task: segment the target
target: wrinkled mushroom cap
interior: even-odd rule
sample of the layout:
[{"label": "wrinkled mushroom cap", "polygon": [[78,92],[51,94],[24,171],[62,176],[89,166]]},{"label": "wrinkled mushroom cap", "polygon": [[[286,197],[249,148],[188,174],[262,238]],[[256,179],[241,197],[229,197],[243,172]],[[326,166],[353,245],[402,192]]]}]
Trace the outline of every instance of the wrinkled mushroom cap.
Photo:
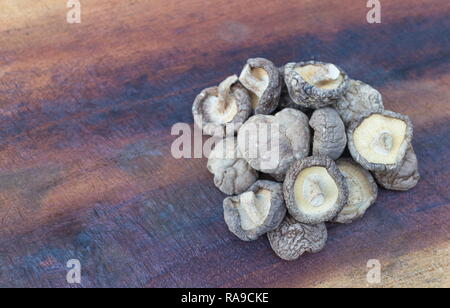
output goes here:
[{"label": "wrinkled mushroom cap", "polygon": [[327,156],[334,160],[339,159],[347,146],[347,139],[346,128],[337,111],[329,107],[324,108],[318,109],[313,113],[309,123],[314,130],[313,147],[313,155],[318,155]]},{"label": "wrinkled mushroom cap", "polygon": [[325,247],[328,237],[326,225],[323,223],[316,225],[309,225],[298,222],[291,216],[287,215],[285,219],[277,229],[268,233],[267,235],[271,246],[275,253],[283,260],[292,261],[297,259],[305,253],[318,253]]},{"label": "wrinkled mushroom cap", "polygon": [[210,154],[208,160],[208,169],[214,176],[214,183],[224,194],[233,195],[243,193],[258,180],[258,172],[252,168],[248,164],[242,157],[239,152],[237,146],[237,138],[233,137],[229,137],[218,142]]},{"label": "wrinkled mushroom cap", "polygon": [[346,180],[349,191],[349,195],[348,200],[342,211],[339,214],[333,221],[339,223],[343,223],[348,224],[362,217],[368,208],[375,203],[378,193],[378,187],[372,175],[358,164],[349,158],[342,158],[337,161],[337,165],[339,169],[344,176]]},{"label": "wrinkled mushroom cap", "polygon": [[390,111],[385,111],[373,113],[365,114],[358,120],[352,123],[348,129],[348,146],[351,154],[354,160],[368,170],[380,172],[392,171],[398,168],[402,161],[411,142],[413,134],[413,127],[409,117]]},{"label": "wrinkled mushroom cap", "polygon": [[224,200],[224,215],[225,221],[230,231],[243,241],[251,241],[255,240],[264,234],[277,228],[285,217],[286,211],[282,190],[282,185],[278,183],[264,180],[259,180],[248,191],[238,196],[230,197]]},{"label": "wrinkled mushroom cap", "polygon": [[406,191],[411,189],[415,187],[418,183],[420,179],[420,176],[417,157],[413,148],[411,144],[404,158],[398,169],[392,171],[384,172],[374,172],[374,175],[380,185],[389,190]]},{"label": "wrinkled mushroom cap", "polygon": [[347,128],[353,121],[359,120],[365,114],[373,112],[382,112],[384,108],[382,96],[377,90],[366,84],[361,81],[355,80],[350,80],[348,90],[344,94],[334,105],[335,108],[340,115]]},{"label": "wrinkled mushroom cap", "polygon": [[346,181],[344,177],[337,167],[333,160],[328,157],[320,156],[312,156],[296,162],[292,166],[287,173],[284,185],[284,193],[286,205],[289,212],[297,221],[307,224],[316,224],[332,220],[340,213],[347,202],[348,198],[348,189]]},{"label": "wrinkled mushroom cap", "polygon": [[282,76],[281,76],[278,68],[269,60],[262,58],[254,58],[248,60],[241,73],[239,80],[250,93],[251,99],[251,104],[255,114],[260,114],[267,115],[275,111],[278,105],[282,86]]},{"label": "wrinkled mushroom cap", "polygon": [[287,87],[285,82],[284,81],[284,66],[279,68],[280,74],[281,75],[283,79],[281,93],[278,108],[280,111],[284,109],[289,108],[297,109],[303,112],[308,112],[310,109],[304,107],[300,105],[295,103],[293,99],[291,98]]},{"label": "wrinkled mushroom cap", "polygon": [[292,109],[284,109],[274,116],[256,115],[250,118],[241,128],[238,133],[238,143],[239,149],[246,161],[256,170],[266,173],[283,176],[286,173],[293,161],[306,157],[310,151],[310,128],[308,124],[308,118],[305,114],[298,110]]},{"label": "wrinkled mushroom cap", "polygon": [[195,99],[192,109],[194,120],[197,126],[202,129],[205,134],[213,136],[223,137],[235,133],[246,120],[248,119],[252,112],[251,107],[250,96],[248,92],[238,81],[237,76],[232,76],[228,78],[217,87],[208,88],[202,91]]},{"label": "wrinkled mushroom cap", "polygon": [[317,109],[331,105],[345,93],[348,87],[348,75],[340,68],[333,64],[316,61],[307,61],[309,62],[289,63],[285,65],[284,76],[287,87],[291,97],[295,103],[307,108]]}]

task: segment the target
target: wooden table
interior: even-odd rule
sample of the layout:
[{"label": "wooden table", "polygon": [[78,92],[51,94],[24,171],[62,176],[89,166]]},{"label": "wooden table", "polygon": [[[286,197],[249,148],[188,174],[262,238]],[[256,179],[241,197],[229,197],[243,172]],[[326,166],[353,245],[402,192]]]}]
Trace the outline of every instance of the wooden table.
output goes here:
[{"label": "wooden table", "polygon": [[[269,1],[183,0],[82,0],[82,24],[67,24],[66,19],[68,8],[63,0],[2,0],[0,14],[0,287],[68,287],[66,261],[78,258],[83,266],[81,287],[450,287],[450,195],[449,191],[450,113],[450,2],[446,0],[418,0],[382,1],[382,24],[368,24],[366,1],[273,0]],[[171,127],[178,122],[192,123],[191,106],[196,94],[203,88],[215,85],[229,75],[239,72],[248,57],[265,56],[279,65],[294,60],[318,59],[339,64],[354,78],[370,83],[382,92],[387,108],[409,115],[415,124],[414,145],[420,160],[421,182],[414,190],[405,193],[381,191],[379,199],[362,220],[351,225],[330,227],[328,245],[321,254],[307,255],[293,263],[283,262],[273,254],[266,238],[250,243],[241,242],[228,232],[222,216],[222,195],[214,186],[204,159],[173,159],[169,152],[176,135],[171,137]],[[366,279],[368,259],[379,259],[382,266],[382,284],[370,286]]]}]

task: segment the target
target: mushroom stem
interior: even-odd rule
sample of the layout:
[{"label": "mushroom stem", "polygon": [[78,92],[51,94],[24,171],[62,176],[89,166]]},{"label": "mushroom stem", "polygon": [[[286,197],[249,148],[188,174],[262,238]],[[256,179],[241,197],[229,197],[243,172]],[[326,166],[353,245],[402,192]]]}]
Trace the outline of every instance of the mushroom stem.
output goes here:
[{"label": "mushroom stem", "polygon": [[243,193],[240,197],[241,204],[245,204],[252,208],[256,208],[256,196],[254,192],[250,191],[249,192]]},{"label": "mushroom stem", "polygon": [[266,86],[268,76],[266,71],[262,68],[252,68],[248,63],[244,68],[241,74],[240,78],[244,83],[245,87],[257,97],[260,98],[266,89],[267,85]]},{"label": "mushroom stem", "polygon": [[218,94],[219,112],[224,113],[228,106],[230,101],[230,96],[231,88],[234,83],[238,81],[238,77],[235,75],[233,75],[224,80],[219,86],[218,89]]},{"label": "mushroom stem", "polygon": [[384,149],[388,152],[391,151],[393,144],[393,140],[392,136],[388,133],[385,132],[380,136],[380,140]]},{"label": "mushroom stem", "polygon": [[316,73],[312,76],[311,81],[314,85],[318,85],[319,86],[325,84],[325,83],[337,80],[339,78],[340,72],[334,65],[330,64],[328,65],[320,66]]},{"label": "mushroom stem", "polygon": [[321,188],[319,183],[315,181],[311,181],[309,185],[309,195],[308,193],[309,198],[309,202],[315,207],[320,207],[325,201],[325,196]]},{"label": "mushroom stem", "polygon": [[254,192],[250,191],[245,193],[244,193],[240,196],[240,200],[239,211],[241,216],[244,216],[247,220],[253,224],[257,225],[261,215],[258,210],[257,205],[257,198]]},{"label": "mushroom stem", "polygon": [[388,154],[392,149],[393,145],[393,139],[392,135],[388,132],[383,132],[375,139],[374,148],[380,152]]}]

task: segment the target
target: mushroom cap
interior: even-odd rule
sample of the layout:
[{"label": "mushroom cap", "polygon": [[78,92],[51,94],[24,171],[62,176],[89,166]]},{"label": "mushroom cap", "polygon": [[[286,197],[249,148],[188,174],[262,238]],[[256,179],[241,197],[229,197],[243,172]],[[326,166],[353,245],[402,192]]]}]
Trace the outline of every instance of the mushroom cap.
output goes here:
[{"label": "mushroom cap", "polygon": [[306,61],[308,62],[292,63],[285,64],[284,75],[285,82],[291,97],[295,103],[301,105],[302,107],[316,109],[328,106],[334,103],[338,99],[347,91],[349,80],[348,75],[339,66],[333,65],[339,70],[342,77],[342,81],[338,87],[329,89],[325,89],[315,86],[304,79],[299,72],[296,71],[296,68],[304,67],[310,65],[320,65],[324,66],[330,64],[318,61]]},{"label": "mushroom cap", "polygon": [[283,66],[279,68],[280,74],[283,78],[281,93],[278,108],[279,112],[280,111],[284,109],[289,108],[297,109],[305,113],[311,110],[300,105],[295,103],[293,99],[291,98],[287,87],[284,81],[284,66]]},{"label": "mushroom cap", "polygon": [[214,176],[214,185],[225,194],[232,195],[243,193],[258,180],[258,172],[252,168],[248,164],[242,157],[237,148],[237,137],[228,137],[218,142],[213,150],[210,154],[208,160],[207,168]]},{"label": "mushroom cap", "polygon": [[240,81],[249,91],[253,93],[252,88],[251,82],[246,78],[246,70],[249,66],[250,69],[263,69],[267,74],[268,84],[259,98],[258,103],[254,111],[255,114],[259,114],[268,115],[275,111],[278,106],[281,92],[282,83],[282,77],[279,70],[270,60],[263,58],[252,58],[247,60],[247,63],[240,77]]},{"label": "mushroom cap", "polygon": [[[354,160],[367,170],[379,172],[386,172],[398,169],[404,158],[407,150],[410,146],[413,135],[413,124],[408,116],[386,110],[381,112],[370,112],[363,115],[357,120],[352,123],[347,130],[348,146],[350,152]],[[384,118],[396,119],[405,122],[405,131],[403,141],[397,145],[397,154],[393,163],[389,163],[371,162],[367,159],[359,152],[355,143],[355,132],[361,125],[365,121],[374,115],[378,115]],[[385,129],[389,129],[393,127],[392,122],[388,125],[385,125]]]},{"label": "mushroom cap", "polygon": [[314,111],[310,120],[309,125],[314,129],[313,148],[313,155],[318,155],[327,156],[334,160],[339,159],[347,146],[347,135],[345,126],[339,114],[335,109],[328,107],[324,107]]},{"label": "mushroom cap", "polygon": [[369,112],[382,112],[384,108],[382,96],[379,91],[378,91],[362,81],[350,79],[348,89],[343,95],[333,106],[340,115],[343,121],[347,127],[354,121],[358,120],[360,117]]},{"label": "mushroom cap", "polygon": [[410,145],[402,162],[398,169],[392,171],[382,172],[374,172],[374,175],[378,183],[383,187],[390,190],[405,191],[409,190],[413,188],[417,185],[420,180],[420,176],[417,157],[412,145]]},{"label": "mushroom cap", "polygon": [[286,209],[282,189],[282,184],[265,180],[260,180],[251,186],[248,192],[252,192],[255,194],[262,190],[270,191],[270,207],[266,216],[261,224],[251,229],[243,229],[240,212],[236,205],[241,203],[240,195],[226,198],[223,204],[225,221],[230,231],[243,241],[252,241],[257,239],[262,235],[277,228],[283,220],[286,214]]},{"label": "mushroom cap", "polygon": [[[284,184],[284,195],[287,208],[289,213],[298,221],[302,223],[315,225],[324,222],[330,221],[340,213],[347,202],[349,193],[345,178],[338,168],[334,161],[328,157],[324,156],[312,156],[296,162],[292,165],[287,174]],[[333,181],[336,186],[337,192],[334,202],[329,202],[326,207],[320,206],[316,209],[312,210],[305,210],[308,206],[313,207],[309,204],[298,204],[296,196],[296,186],[297,180],[302,171],[314,167],[325,168],[328,175]]]},{"label": "mushroom cap", "polygon": [[[273,147],[267,146],[270,144],[276,143],[277,137],[279,140],[278,133],[277,121],[274,116],[264,115],[254,115],[243,124],[239,130],[238,135],[238,144],[239,150],[250,166],[256,170],[267,173],[270,173],[267,171],[278,168],[279,160],[276,156],[277,152],[267,154],[263,157],[261,153],[266,153],[270,150],[275,151]],[[266,140],[260,140],[262,139],[260,131],[262,129],[271,131],[267,133]]]},{"label": "mushroom cap", "polygon": [[297,221],[288,214],[284,220],[277,229],[268,233],[267,236],[271,246],[275,253],[283,260],[292,261],[297,259],[305,253],[318,253],[325,247],[328,237],[327,229],[324,223],[313,225],[304,224]]},{"label": "mushroom cap", "polygon": [[337,161],[337,166],[346,179],[349,192],[348,202],[346,204],[343,209],[333,221],[334,222],[346,224],[350,223],[362,217],[370,206],[374,204],[377,198],[378,192],[378,187],[372,175],[358,164],[352,158],[342,158]]},{"label": "mushroom cap", "polygon": [[[231,86],[230,96],[233,97],[237,108],[237,112],[231,120],[225,123],[221,121],[215,121],[208,112],[207,100],[211,97],[218,97],[219,93],[219,87],[211,87],[203,90],[196,98],[193,105],[192,110],[195,124],[207,135],[222,137],[236,133],[244,122],[249,118],[252,112],[249,92],[238,82],[238,81]],[[232,130],[227,132],[227,129]]]},{"label": "mushroom cap", "polygon": [[286,173],[293,161],[309,156],[311,132],[308,123],[309,119],[304,113],[298,110],[289,108],[281,111],[274,116],[260,115],[256,115],[250,118],[240,129],[238,133],[238,143],[239,149],[246,161],[256,170],[266,173],[282,176]]}]

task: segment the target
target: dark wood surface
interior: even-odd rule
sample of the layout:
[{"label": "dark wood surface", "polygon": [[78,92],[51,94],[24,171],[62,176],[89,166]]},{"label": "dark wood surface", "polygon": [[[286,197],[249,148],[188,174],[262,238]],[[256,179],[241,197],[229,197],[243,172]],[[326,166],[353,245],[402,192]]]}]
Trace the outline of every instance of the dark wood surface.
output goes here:
[{"label": "dark wood surface", "polygon": [[[82,0],[82,24],[66,24],[66,2],[58,0],[1,0],[0,5],[0,287],[66,287],[66,261],[75,258],[82,262],[82,287],[318,287],[337,286],[366,287],[367,260],[379,259],[383,267],[382,286],[450,286],[450,222],[449,163],[450,141],[450,2],[446,0],[420,0],[382,1],[382,24],[372,25],[366,22],[366,1],[319,1],[303,0],[240,1],[158,0],[149,1]],[[198,92],[239,71],[248,57],[266,56],[278,65],[294,60],[318,59],[339,64],[354,78],[370,83],[382,92],[387,108],[410,115],[415,125],[414,145],[420,161],[421,183],[414,189],[405,193],[382,190],[379,199],[362,220],[348,226],[330,227],[327,249],[316,255],[308,255],[293,263],[283,262],[273,254],[266,239],[250,243],[241,242],[228,232],[222,217],[222,195],[214,186],[204,159],[172,159],[169,148],[175,137],[170,135],[171,126],[178,122],[192,123],[191,103]]]}]

